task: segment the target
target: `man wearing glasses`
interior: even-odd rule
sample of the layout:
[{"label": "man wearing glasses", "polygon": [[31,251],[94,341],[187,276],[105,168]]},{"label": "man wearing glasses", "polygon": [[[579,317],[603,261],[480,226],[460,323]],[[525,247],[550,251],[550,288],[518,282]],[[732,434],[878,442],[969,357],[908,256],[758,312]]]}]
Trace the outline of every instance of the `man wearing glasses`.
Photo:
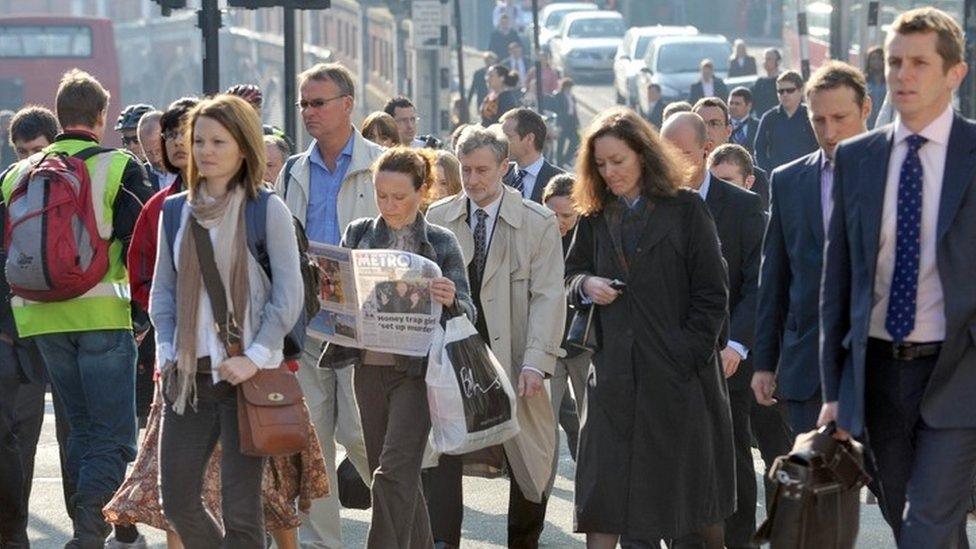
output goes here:
[{"label": "man wearing glasses", "polygon": [[768,173],[780,166],[817,150],[818,146],[813,129],[809,121],[806,107],[801,103],[803,94],[803,80],[799,73],[792,71],[786,71],[777,78],[776,85],[779,105],[764,114],[758,127],[755,144],[755,156],[756,164]]},{"label": "man wearing glasses", "polygon": [[[297,103],[306,130],[314,140],[306,151],[290,158],[279,175],[275,188],[296,218],[304,224],[309,241],[338,245],[348,222],[358,218],[378,216],[370,167],[383,151],[380,147],[364,139],[352,124],[351,117],[355,107],[355,85],[351,73],[340,64],[316,64],[298,76],[301,101]],[[308,333],[298,376],[324,455],[331,487],[338,486],[336,471],[336,442],[342,444],[348,457],[365,480],[370,477],[359,415],[352,387],[352,368],[334,369],[328,364],[318,365],[324,341]],[[333,548],[342,546],[338,496],[334,492],[329,497],[313,501],[309,515],[303,518],[300,534],[302,547]]]},{"label": "man wearing glasses", "polygon": [[420,118],[417,114],[415,106],[410,99],[404,96],[396,96],[387,101],[387,102],[382,110],[394,118],[397,128],[401,145],[420,148],[425,146],[425,142],[417,138],[418,126]]}]

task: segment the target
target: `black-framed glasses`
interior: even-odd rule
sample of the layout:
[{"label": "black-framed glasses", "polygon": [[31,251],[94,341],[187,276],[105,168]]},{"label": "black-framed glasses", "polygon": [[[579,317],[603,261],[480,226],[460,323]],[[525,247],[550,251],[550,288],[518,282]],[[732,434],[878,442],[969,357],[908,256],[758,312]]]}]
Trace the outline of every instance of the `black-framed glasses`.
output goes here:
[{"label": "black-framed glasses", "polygon": [[706,121],[706,125],[711,128],[723,128],[727,126],[726,122],[720,119],[713,119]]},{"label": "black-framed glasses", "polygon": [[175,130],[168,130],[162,133],[163,138],[168,141],[177,141],[181,140],[184,136],[183,130],[173,129]]},{"label": "black-framed glasses", "polygon": [[324,107],[329,102],[349,96],[349,94],[344,94],[329,98],[318,98],[310,100],[311,101],[302,100],[295,103],[296,107],[303,111],[310,108],[317,109]]},{"label": "black-framed glasses", "polygon": [[787,88],[781,88],[777,89],[777,94],[780,95],[791,94],[797,91],[797,87],[791,87]]}]

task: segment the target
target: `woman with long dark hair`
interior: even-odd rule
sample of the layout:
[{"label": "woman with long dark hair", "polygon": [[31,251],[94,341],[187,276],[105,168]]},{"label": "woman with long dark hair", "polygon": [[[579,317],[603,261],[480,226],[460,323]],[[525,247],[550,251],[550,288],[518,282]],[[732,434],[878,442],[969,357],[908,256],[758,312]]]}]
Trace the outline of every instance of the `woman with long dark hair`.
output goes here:
[{"label": "woman with long dark hair", "polygon": [[682,187],[686,176],[673,159],[679,157],[643,119],[630,110],[614,109],[602,115],[588,128],[577,164],[579,170],[572,197],[582,217],[566,263],[567,298],[578,307],[593,306],[598,348],[593,357],[586,397],[586,418],[579,437],[576,480],[576,524],[590,548],[613,548],[621,536],[640,540],[671,539],[676,547],[723,547],[722,522],[734,509],[734,467],[728,394],[718,358],[728,294],[725,271],[714,223],[700,195]]}]

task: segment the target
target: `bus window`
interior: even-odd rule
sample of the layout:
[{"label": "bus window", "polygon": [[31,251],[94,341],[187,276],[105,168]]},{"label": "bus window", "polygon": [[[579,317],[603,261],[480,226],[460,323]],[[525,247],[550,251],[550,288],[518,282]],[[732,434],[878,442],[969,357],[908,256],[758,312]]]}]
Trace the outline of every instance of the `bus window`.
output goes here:
[{"label": "bus window", "polygon": [[10,25],[0,27],[0,57],[5,58],[84,58],[91,57],[93,48],[91,28],[87,26],[44,26]]}]

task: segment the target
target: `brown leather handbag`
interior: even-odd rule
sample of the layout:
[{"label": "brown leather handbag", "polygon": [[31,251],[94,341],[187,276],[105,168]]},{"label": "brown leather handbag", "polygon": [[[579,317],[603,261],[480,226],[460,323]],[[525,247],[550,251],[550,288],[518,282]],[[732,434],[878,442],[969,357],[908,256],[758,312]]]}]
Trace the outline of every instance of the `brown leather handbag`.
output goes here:
[{"label": "brown leather handbag", "polygon": [[852,549],[855,545],[859,528],[859,491],[870,479],[863,467],[863,450],[861,444],[853,440],[841,442],[832,437],[836,426],[832,423],[819,429],[798,436],[789,455],[777,457],[768,475],[776,487],[766,521],[760,526],[752,540],[757,543],[770,543],[772,549]]},{"label": "brown leather handbag", "polygon": [[[301,452],[309,444],[309,432],[307,426],[308,413],[306,409],[302,391],[295,375],[283,364],[275,369],[258,369],[255,375],[238,386],[238,423],[241,454],[258,457],[285,456]],[[212,243],[206,230],[191,217],[190,222],[199,257],[202,275],[220,337],[230,358],[243,355],[240,330],[233,316],[228,310],[225,291],[215,261]]]}]

